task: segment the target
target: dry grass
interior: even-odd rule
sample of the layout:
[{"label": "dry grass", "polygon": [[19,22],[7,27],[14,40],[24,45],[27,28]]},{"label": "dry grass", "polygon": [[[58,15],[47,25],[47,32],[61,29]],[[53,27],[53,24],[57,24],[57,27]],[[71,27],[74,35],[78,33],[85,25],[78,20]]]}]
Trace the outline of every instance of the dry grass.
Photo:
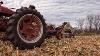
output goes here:
[{"label": "dry grass", "polygon": [[74,38],[69,39],[71,38],[63,38],[62,40],[58,40],[55,38],[46,39],[45,41],[40,48],[37,48],[29,50],[20,50],[16,49],[18,48],[14,49],[12,44],[8,41],[4,41],[6,42],[0,40],[0,56],[100,56],[100,36],[96,36],[92,35],[94,36],[78,36]]}]

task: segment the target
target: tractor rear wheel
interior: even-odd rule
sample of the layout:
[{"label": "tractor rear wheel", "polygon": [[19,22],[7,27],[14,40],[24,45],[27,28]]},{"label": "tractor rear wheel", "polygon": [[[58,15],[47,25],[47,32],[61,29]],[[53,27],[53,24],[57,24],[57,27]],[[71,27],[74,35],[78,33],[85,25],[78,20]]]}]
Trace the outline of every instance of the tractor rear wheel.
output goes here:
[{"label": "tractor rear wheel", "polygon": [[8,24],[7,33],[7,37],[14,45],[20,49],[30,49],[35,47],[39,47],[43,42],[45,38],[46,30],[46,26],[45,21],[43,17],[40,13],[40,12],[37,11],[34,6],[30,6],[29,8],[25,7],[23,7],[19,9],[17,9],[15,13],[11,16],[9,21]]}]

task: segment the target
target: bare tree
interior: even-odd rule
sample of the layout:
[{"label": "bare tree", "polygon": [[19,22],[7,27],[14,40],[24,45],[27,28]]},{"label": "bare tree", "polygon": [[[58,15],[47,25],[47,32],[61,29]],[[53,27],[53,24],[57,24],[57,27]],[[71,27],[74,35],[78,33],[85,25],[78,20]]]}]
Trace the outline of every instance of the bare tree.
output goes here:
[{"label": "bare tree", "polygon": [[80,18],[77,20],[77,24],[80,30],[83,30],[84,21],[85,19]]},{"label": "bare tree", "polygon": [[89,31],[91,32],[93,25],[93,21],[94,15],[90,14],[92,15],[87,15],[87,20],[88,24],[87,24],[89,27]]},{"label": "bare tree", "polygon": [[98,22],[99,20],[98,25],[98,30],[100,34],[100,14],[99,17]]},{"label": "bare tree", "polygon": [[100,21],[99,19],[98,29],[100,32]]},{"label": "bare tree", "polygon": [[99,15],[95,15],[93,20],[93,24],[95,28],[95,31],[98,31],[100,19],[100,16]]}]

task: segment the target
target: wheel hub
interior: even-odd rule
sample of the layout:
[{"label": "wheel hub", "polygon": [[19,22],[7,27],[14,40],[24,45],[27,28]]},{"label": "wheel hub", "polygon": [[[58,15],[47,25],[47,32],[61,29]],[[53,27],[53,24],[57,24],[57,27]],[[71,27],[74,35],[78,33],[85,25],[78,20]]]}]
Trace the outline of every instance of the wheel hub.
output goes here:
[{"label": "wheel hub", "polygon": [[19,21],[17,29],[18,33],[18,34],[23,41],[29,43],[31,43],[35,42],[41,38],[43,31],[43,26],[41,21],[36,15],[30,14],[26,14],[28,15],[24,15]]}]

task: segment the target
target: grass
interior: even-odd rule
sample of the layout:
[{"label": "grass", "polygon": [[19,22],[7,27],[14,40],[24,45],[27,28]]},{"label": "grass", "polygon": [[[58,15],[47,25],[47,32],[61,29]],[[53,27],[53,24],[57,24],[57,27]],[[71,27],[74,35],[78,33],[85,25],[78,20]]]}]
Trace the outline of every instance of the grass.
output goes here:
[{"label": "grass", "polygon": [[[4,41],[0,40],[0,56],[100,56],[100,36],[98,35],[99,36],[93,35],[91,36],[77,36],[74,38],[63,38],[60,40],[59,40],[55,38],[50,38],[45,40],[45,41],[40,48],[36,48],[28,50],[19,50],[18,48],[14,49],[12,43],[8,41]],[[1,36],[2,38],[2,33]]]}]

